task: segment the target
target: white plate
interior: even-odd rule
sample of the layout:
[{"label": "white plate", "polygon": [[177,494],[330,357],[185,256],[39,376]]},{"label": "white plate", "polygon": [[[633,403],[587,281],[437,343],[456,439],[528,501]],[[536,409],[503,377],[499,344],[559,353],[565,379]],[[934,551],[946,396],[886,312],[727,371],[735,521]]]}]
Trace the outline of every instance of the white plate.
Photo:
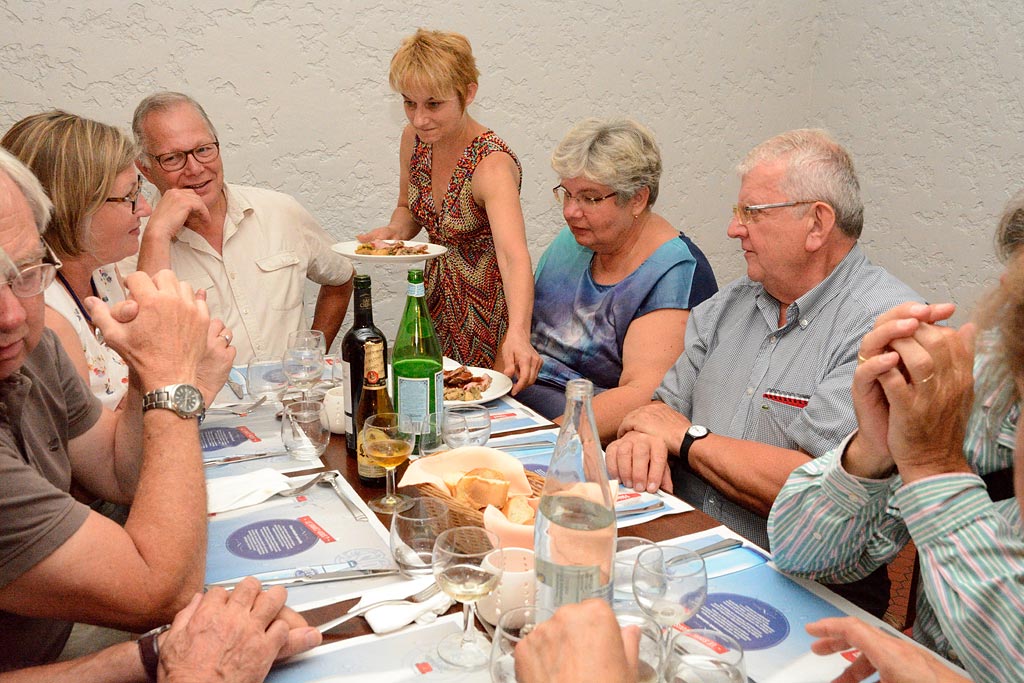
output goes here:
[{"label": "white plate", "polygon": [[483,392],[480,399],[469,401],[447,400],[444,402],[446,406],[477,405],[489,402],[501,397],[509,393],[513,385],[512,380],[503,374],[499,372],[489,369],[467,366],[467,370],[474,375],[486,375],[491,377],[492,382],[489,388]]},{"label": "white plate", "polygon": [[380,255],[360,254],[355,251],[361,243],[357,241],[340,242],[331,246],[332,250],[353,260],[380,261],[398,263],[416,262],[430,260],[442,255],[447,252],[447,248],[437,244],[402,240],[404,244],[414,247],[426,244],[428,253],[422,254],[400,255]]}]

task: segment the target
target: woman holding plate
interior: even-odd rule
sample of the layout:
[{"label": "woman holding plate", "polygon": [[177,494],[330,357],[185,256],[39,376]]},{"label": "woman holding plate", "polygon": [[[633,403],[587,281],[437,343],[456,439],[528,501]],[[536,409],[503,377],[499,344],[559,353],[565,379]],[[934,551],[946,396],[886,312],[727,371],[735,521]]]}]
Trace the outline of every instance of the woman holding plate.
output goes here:
[{"label": "woman holding plate", "polygon": [[467,109],[477,94],[479,73],[468,40],[460,34],[422,29],[405,39],[392,59],[389,78],[392,88],[402,94],[408,125],[402,135],[400,150],[400,196],[389,224],[358,236],[360,241],[412,239],[425,227],[430,241],[447,247],[447,253],[427,263],[426,296],[430,312],[441,339],[444,354],[466,365],[497,369],[516,379],[513,394],[533,383],[542,362],[529,341],[533,299],[533,277],[520,201],[521,165],[504,140],[469,116]]}]

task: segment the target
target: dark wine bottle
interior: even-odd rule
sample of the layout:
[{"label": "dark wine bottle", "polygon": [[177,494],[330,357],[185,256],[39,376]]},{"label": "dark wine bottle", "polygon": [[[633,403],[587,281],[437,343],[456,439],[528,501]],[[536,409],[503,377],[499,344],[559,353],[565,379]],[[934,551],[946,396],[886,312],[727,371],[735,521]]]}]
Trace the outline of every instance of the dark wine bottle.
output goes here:
[{"label": "dark wine bottle", "polygon": [[392,402],[388,394],[383,351],[384,343],[382,339],[368,339],[363,347],[365,358],[365,369],[360,400],[354,417],[355,431],[358,437],[356,453],[358,478],[365,486],[384,487],[386,483],[386,471],[365,454],[364,441],[362,431],[365,420],[376,414],[393,412]]},{"label": "dark wine bottle", "polygon": [[371,283],[370,275],[359,274],[354,277],[354,324],[344,335],[342,343],[342,380],[345,398],[344,412],[345,416],[346,445],[350,454],[355,454],[357,446],[357,429],[354,422],[354,414],[359,404],[363,384],[364,370],[365,345],[371,338],[376,338],[383,342],[383,357],[385,361],[383,376],[386,381],[387,342],[383,333],[374,326],[372,310]]}]

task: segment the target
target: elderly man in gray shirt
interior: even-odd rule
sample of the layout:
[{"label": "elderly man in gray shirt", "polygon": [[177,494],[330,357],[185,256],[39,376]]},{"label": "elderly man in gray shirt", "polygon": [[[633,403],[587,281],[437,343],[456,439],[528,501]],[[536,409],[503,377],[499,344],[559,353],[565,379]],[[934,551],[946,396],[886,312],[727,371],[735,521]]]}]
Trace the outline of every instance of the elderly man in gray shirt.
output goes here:
[{"label": "elderly man in gray shirt", "polygon": [[833,449],[856,425],[850,391],[859,342],[878,316],[898,303],[922,297],[883,269],[870,263],[857,245],[864,219],[859,186],[848,152],[822,130],[794,130],[772,138],[754,148],[737,168],[743,180],[728,235],[740,240],[748,272],[692,311],[685,332],[685,351],[655,393],[655,401],[627,415],[607,453],[608,471],[629,487],[671,491],[764,548],[769,547],[765,520],[775,498],[792,469]]}]

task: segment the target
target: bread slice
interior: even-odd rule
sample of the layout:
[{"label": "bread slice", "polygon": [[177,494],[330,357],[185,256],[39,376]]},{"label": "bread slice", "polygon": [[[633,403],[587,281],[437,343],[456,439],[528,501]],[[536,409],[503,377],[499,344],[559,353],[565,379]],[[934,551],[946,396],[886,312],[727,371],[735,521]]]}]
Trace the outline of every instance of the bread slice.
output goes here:
[{"label": "bread slice", "polygon": [[477,468],[468,472],[458,481],[454,494],[455,499],[473,508],[480,509],[492,504],[499,509],[504,507],[507,500],[510,483],[501,472],[488,468]]},{"label": "bread slice", "polygon": [[456,495],[457,485],[462,478],[464,473],[460,472],[446,472],[441,476],[448,490],[449,494],[454,497]]},{"label": "bread slice", "polygon": [[528,496],[522,495],[515,495],[508,498],[508,502],[502,511],[510,521],[517,524],[532,525],[535,519],[535,512],[534,507],[530,504]]}]

